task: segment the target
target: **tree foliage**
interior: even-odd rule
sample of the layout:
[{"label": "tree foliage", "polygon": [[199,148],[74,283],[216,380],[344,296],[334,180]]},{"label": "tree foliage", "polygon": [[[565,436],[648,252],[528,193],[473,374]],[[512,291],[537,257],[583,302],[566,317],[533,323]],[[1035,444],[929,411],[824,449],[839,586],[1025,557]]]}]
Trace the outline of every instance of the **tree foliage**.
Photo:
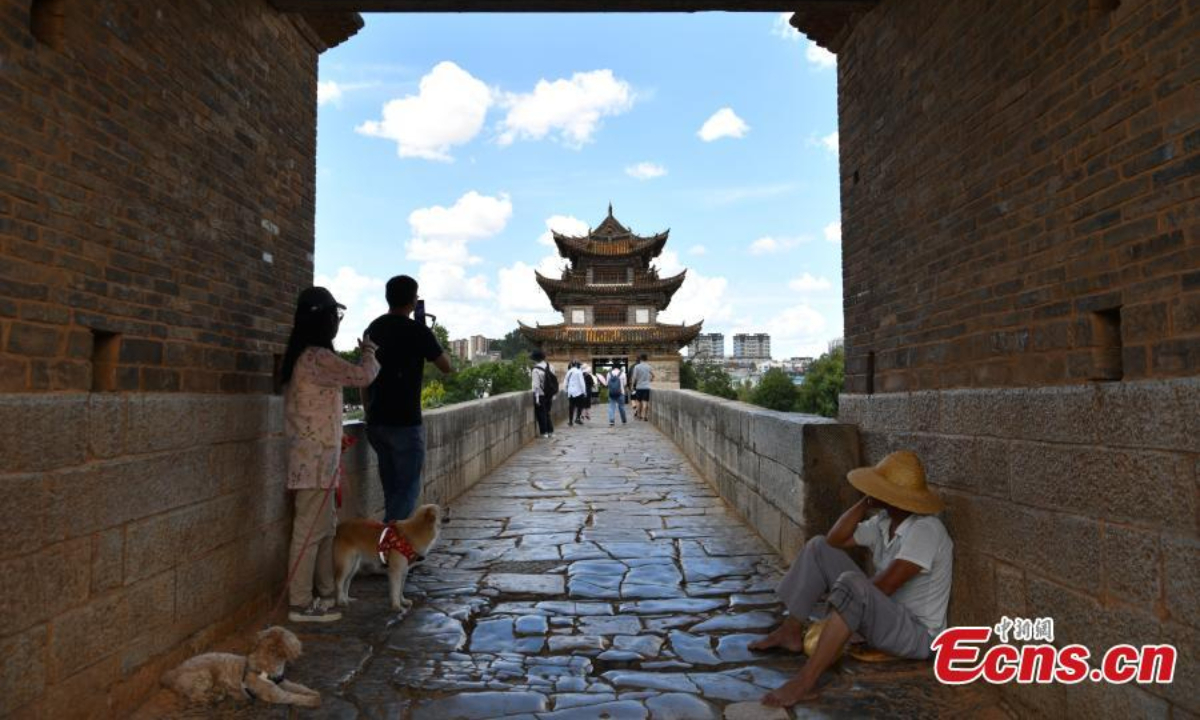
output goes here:
[{"label": "tree foliage", "polygon": [[691,360],[685,360],[681,362],[680,371],[680,389],[698,390],[699,386],[696,369]]},{"label": "tree foliage", "polygon": [[449,404],[469,401],[504,393],[530,389],[529,365],[528,360],[523,354],[513,360],[478,363],[461,369],[458,373],[442,380],[445,387],[444,403]]},{"label": "tree foliage", "polygon": [[782,411],[794,411],[798,393],[797,389],[789,375],[780,368],[770,368],[763,374],[762,378],[751,394],[751,403],[770,409]]},{"label": "tree foliage", "polygon": [[694,389],[707,394],[728,399],[738,399],[738,393],[733,384],[731,376],[721,366],[710,363],[693,363],[689,361],[685,361],[681,364],[680,383],[682,389]]},{"label": "tree foliage", "polygon": [[799,390],[797,402],[797,411],[818,414],[828,417],[836,417],[838,412],[838,399],[844,385],[844,348],[838,345],[814,361],[810,367]]},{"label": "tree foliage", "polygon": [[514,360],[523,355],[530,355],[537,347],[523,335],[518,328],[511,331],[501,339],[491,341],[490,349],[500,352],[502,360]]}]

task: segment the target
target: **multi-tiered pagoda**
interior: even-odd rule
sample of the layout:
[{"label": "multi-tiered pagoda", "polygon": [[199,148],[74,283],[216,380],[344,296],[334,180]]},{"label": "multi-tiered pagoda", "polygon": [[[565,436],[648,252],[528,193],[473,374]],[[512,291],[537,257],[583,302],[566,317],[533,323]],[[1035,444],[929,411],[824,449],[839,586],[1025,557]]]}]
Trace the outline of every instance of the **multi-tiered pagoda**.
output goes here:
[{"label": "multi-tiered pagoda", "polygon": [[698,336],[703,322],[692,325],[660,324],[657,320],[685,279],[686,272],[662,279],[650,262],[661,254],[668,237],[668,231],[649,237],[636,236],[613,217],[611,203],[606,219],[582,238],[552,233],[559,254],[570,262],[560,278],[549,278],[535,272],[537,282],[548,295],[555,310],[563,313],[563,323],[533,327],[520,324],[522,334],[544,350],[552,364],[558,367],[571,360],[580,360],[602,371],[614,366],[628,368],[641,352],[649,355],[656,374],[655,385],[662,387],[678,387],[680,349]]}]

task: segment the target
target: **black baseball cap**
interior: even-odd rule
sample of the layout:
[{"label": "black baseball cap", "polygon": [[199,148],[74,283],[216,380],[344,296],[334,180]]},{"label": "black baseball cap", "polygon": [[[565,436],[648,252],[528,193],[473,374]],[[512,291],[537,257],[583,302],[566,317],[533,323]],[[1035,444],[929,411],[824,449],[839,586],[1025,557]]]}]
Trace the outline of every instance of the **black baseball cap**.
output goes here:
[{"label": "black baseball cap", "polygon": [[344,305],[337,302],[332,294],[324,287],[315,286],[307,288],[300,293],[297,304],[297,309],[312,312],[317,312],[336,309],[346,309]]}]

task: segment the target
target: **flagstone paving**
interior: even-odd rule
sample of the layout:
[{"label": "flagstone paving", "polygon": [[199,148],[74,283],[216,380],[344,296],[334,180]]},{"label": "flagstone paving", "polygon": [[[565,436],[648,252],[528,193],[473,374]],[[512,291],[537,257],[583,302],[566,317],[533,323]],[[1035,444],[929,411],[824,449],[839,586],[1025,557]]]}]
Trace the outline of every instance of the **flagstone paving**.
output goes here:
[{"label": "flagstone paving", "polygon": [[712,491],[666,437],[646,422],[608,428],[604,422],[560,428],[554,438],[536,440],[451,505],[438,548],[411,574],[406,594],[416,602],[402,619],[387,609],[385,577],[359,576],[351,592],[356,599],[340,623],[298,629],[306,651],[288,677],[322,691],[324,705],[315,711],[253,705],[177,710],[170,717],[270,717],[393,718],[421,720],[636,718],[640,719],[917,717],[1000,714],[986,688],[949,688],[934,682],[927,663],[897,662],[870,665],[846,659],[829,675],[820,699],[789,714],[767,710],[756,701],[797,672],[804,658],[784,653],[754,653],[746,646],[780,621],[781,610],[773,591],[784,568],[779,558]]}]

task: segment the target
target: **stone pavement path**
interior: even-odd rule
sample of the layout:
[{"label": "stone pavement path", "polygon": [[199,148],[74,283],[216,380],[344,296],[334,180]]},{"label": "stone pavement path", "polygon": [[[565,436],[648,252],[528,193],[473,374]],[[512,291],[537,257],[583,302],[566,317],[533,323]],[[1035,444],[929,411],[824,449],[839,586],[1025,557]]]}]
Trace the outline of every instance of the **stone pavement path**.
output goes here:
[{"label": "stone pavement path", "polygon": [[[407,594],[416,604],[402,620],[387,609],[385,577],[360,575],[351,591],[356,600],[340,623],[301,630],[306,654],[288,676],[322,691],[325,705],[317,711],[252,706],[168,712],[168,717],[377,718],[422,720],[638,718],[691,720],[789,717],[756,704],[759,697],[791,676],[803,661],[794,655],[750,653],[745,646],[780,621],[781,608],[772,592],[784,568],[777,556],[711,491],[667,438],[645,422],[610,428],[603,422],[560,428],[553,439],[534,441],[452,505],[439,547],[411,576]],[[983,690],[941,687],[933,681],[927,664],[903,662],[868,665],[845,659],[816,704],[794,712],[793,717],[924,717],[997,712]]]}]

